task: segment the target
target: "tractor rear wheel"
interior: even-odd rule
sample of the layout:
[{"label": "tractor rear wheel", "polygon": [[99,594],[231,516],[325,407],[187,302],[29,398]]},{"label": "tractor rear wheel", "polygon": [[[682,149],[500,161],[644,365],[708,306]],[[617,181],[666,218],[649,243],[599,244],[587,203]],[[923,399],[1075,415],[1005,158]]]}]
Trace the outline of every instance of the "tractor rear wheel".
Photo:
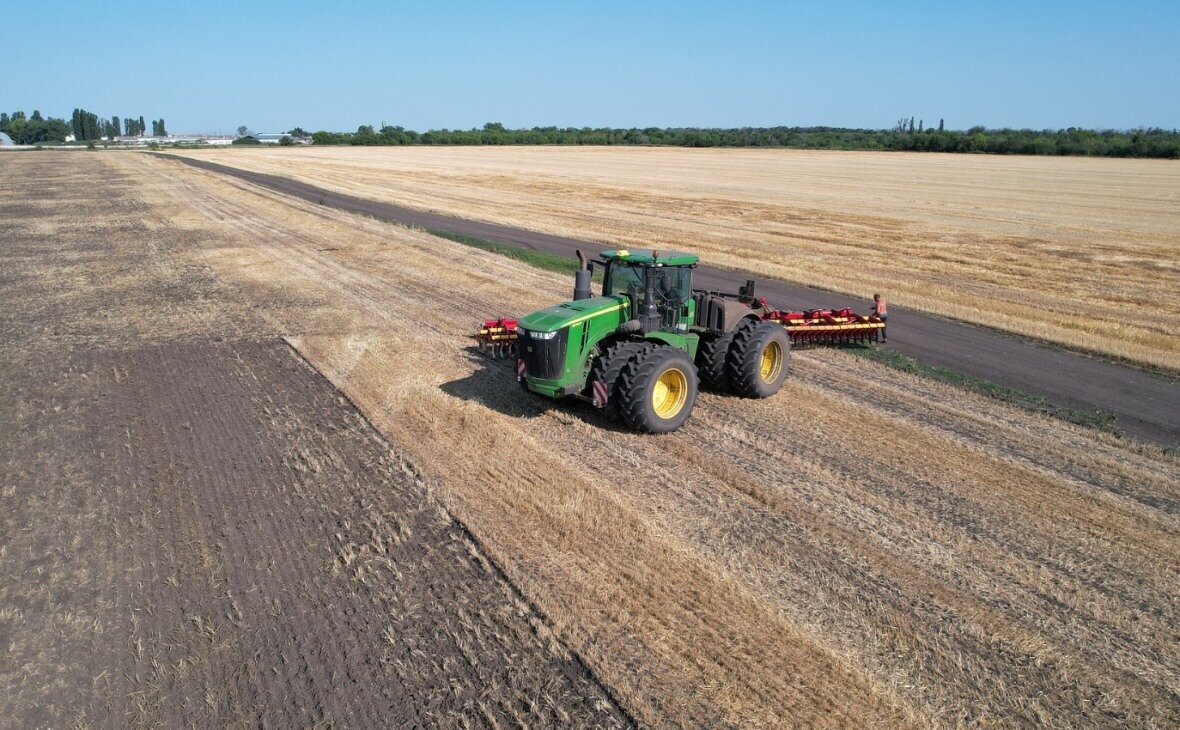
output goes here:
[{"label": "tractor rear wheel", "polygon": [[790,341],[784,328],[779,324],[763,320],[751,327],[738,327],[727,361],[727,368],[732,389],[740,396],[751,398],[766,398],[776,393],[781,387],[788,373],[790,356]]},{"label": "tractor rear wheel", "polygon": [[618,387],[619,377],[625,365],[637,355],[656,346],[650,342],[622,341],[609,346],[595,361],[592,367],[590,377],[591,384],[596,380],[605,386],[607,397],[606,403],[603,409],[607,418],[616,419],[620,416],[618,405]]},{"label": "tractor rear wheel", "polygon": [[670,432],[680,427],[690,416],[698,393],[698,378],[696,368],[686,352],[672,346],[657,346],[634,357],[624,367],[618,382],[618,402],[621,415],[626,424],[637,431],[659,434]]},{"label": "tractor rear wheel", "polygon": [[697,356],[697,365],[701,386],[718,393],[728,393],[731,389],[727,365],[727,357],[735,336],[736,332],[732,330],[725,333],[711,333],[702,337]]}]

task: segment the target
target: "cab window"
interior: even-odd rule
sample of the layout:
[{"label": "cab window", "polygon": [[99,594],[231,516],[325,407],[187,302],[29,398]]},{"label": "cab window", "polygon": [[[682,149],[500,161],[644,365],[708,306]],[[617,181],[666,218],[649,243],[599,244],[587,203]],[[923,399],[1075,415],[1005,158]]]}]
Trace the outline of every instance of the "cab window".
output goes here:
[{"label": "cab window", "polygon": [[629,295],[641,298],[644,288],[643,267],[620,265],[616,263],[611,265],[608,286],[605,295]]},{"label": "cab window", "polygon": [[655,289],[658,297],[667,303],[679,305],[691,297],[691,277],[688,269],[682,268],[662,268],[655,271]]}]

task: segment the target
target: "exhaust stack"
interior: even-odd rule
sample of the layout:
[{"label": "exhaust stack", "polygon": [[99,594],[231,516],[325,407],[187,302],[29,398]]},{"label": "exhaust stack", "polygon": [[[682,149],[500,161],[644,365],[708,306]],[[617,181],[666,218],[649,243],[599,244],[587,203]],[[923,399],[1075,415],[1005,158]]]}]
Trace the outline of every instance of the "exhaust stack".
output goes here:
[{"label": "exhaust stack", "polygon": [[580,300],[587,299],[592,297],[591,286],[591,272],[588,267],[586,259],[580,249],[575,252],[579,261],[579,268],[575,273],[575,283],[573,295],[574,300]]}]

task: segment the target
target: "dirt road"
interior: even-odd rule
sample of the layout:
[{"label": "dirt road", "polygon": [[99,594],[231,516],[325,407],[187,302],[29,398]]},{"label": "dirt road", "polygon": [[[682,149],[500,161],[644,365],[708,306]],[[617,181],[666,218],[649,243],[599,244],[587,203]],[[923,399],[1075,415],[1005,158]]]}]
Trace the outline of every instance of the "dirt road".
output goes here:
[{"label": "dirt road", "polygon": [[[1180,445],[1180,386],[1174,378],[1158,377],[1144,370],[1032,342],[993,330],[893,307],[890,314],[890,348],[928,364],[944,367],[1048,400],[1055,405],[1088,414],[1107,413],[1117,416],[1116,427],[1127,435],[1165,445]],[[172,157],[192,166],[238,177],[312,202],[407,225],[462,234],[573,257],[575,250],[597,251],[603,245],[491,223],[463,219],[345,195],[288,178],[249,171],[189,157]],[[700,286],[734,291],[746,278],[760,278],[758,292],[776,306],[799,308],[857,305],[862,311],[867,306],[843,296],[736,271],[703,266],[698,271]]]}]

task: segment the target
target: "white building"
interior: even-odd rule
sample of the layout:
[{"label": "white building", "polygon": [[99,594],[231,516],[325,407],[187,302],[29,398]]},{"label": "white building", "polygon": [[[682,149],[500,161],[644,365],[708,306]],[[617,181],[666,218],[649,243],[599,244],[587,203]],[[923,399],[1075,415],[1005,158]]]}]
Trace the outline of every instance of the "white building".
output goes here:
[{"label": "white building", "polygon": [[302,137],[291,135],[287,133],[257,133],[249,135],[263,144],[279,144],[283,137],[289,137],[294,144],[311,144],[311,137]]}]

